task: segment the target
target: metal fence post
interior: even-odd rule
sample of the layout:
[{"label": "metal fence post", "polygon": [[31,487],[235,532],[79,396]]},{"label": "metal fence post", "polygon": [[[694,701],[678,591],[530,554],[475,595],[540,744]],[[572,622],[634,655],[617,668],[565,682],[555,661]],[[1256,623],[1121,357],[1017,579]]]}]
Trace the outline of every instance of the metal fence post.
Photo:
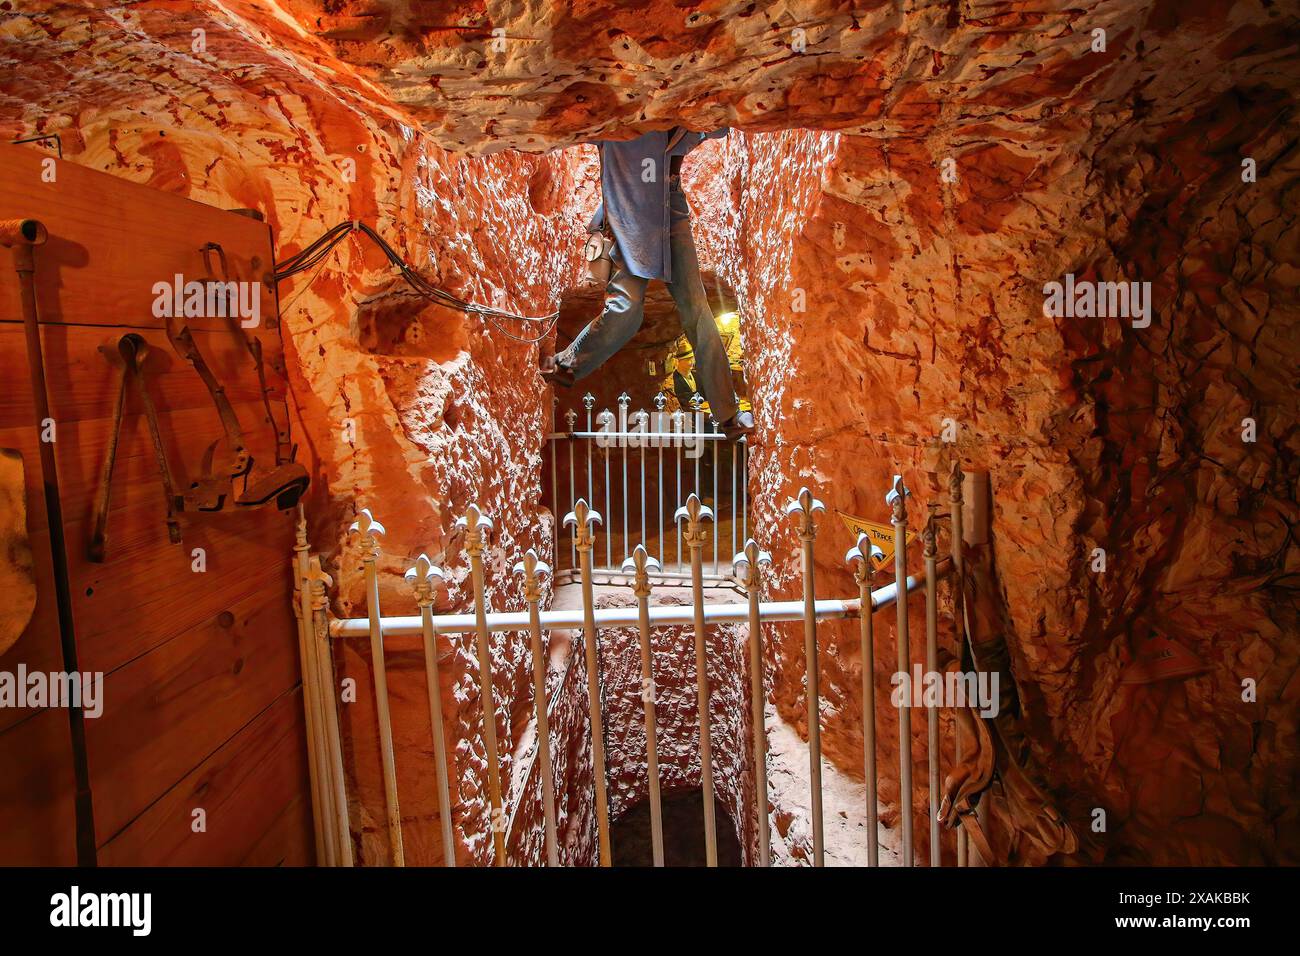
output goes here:
[{"label": "metal fence post", "polygon": [[331,822],[336,834],[335,843],[338,865],[351,868],[354,864],[349,817],[348,801],[341,754],[341,740],[337,709],[336,683],[329,625],[327,586],[333,584],[332,578],[322,569],[319,557],[313,556],[309,561],[307,580],[310,591],[310,608],[312,628],[308,635],[314,638],[317,649],[318,682],[321,689],[320,699],[323,707],[329,787],[332,791],[331,807],[333,816]]},{"label": "metal fence post", "polygon": [[506,820],[500,777],[500,763],[496,725],[497,719],[489,632],[486,619],[485,577],[483,559],[486,533],[493,529],[492,521],[481,513],[476,504],[469,504],[465,515],[456,520],[455,527],[465,532],[464,549],[470,560],[474,594],[481,705],[485,748],[487,752],[490,808],[490,827],[493,840],[495,866],[507,865],[505,840]]},{"label": "metal fence post", "polygon": [[367,589],[373,680],[379,726],[381,762],[384,780],[387,824],[394,865],[403,867],[405,863],[386,675],[377,570],[378,546],[375,536],[384,533],[385,529],[371,514],[368,509],[362,509],[349,530],[359,533],[359,542],[362,553]]},{"label": "metal fence post", "polygon": [[816,630],[814,568],[815,514],[825,510],[824,504],[813,496],[810,490],[805,487],[800,490],[798,497],[786,506],[786,515],[798,517],[797,532],[802,545],[802,571],[805,609],[804,618],[806,673],[806,692],[810,771],[814,866],[824,866],[824,826],[823,822],[820,729],[820,706],[818,648]]},{"label": "metal fence post", "polygon": [[545,841],[548,866],[558,867],[557,830],[554,781],[549,740],[548,699],[546,680],[548,668],[542,645],[539,605],[541,598],[541,577],[551,573],[550,567],[539,560],[534,549],[528,549],[522,561],[514,565],[514,571],[524,575],[524,595],[529,611],[530,638],[534,686],[534,698],[537,726],[538,754],[541,766],[544,813]]},{"label": "metal fence post", "polygon": [[748,606],[750,689],[756,825],[759,847],[760,867],[770,867],[770,827],[768,809],[765,710],[766,697],[761,640],[760,602],[763,579],[762,567],[770,564],[770,555],[760,549],[754,539],[748,539],[743,552],[735,554],[733,558],[733,571],[747,592]]},{"label": "metal fence post", "polygon": [[[963,667],[966,644],[963,540],[963,475],[960,462],[955,462],[949,483],[951,522],[951,534],[950,551],[953,567],[951,583],[953,595],[954,625],[959,657]],[[958,868],[968,866],[968,837],[964,827],[958,825],[956,835]],[[960,766],[962,758],[961,732],[955,727],[954,734],[955,764]]]},{"label": "metal fence post", "polygon": [[586,501],[580,498],[564,520],[566,525],[574,525],[579,556],[584,618],[585,659],[587,674],[589,712],[592,738],[593,769],[600,866],[607,867],[612,864],[608,811],[605,752],[601,694],[598,637],[594,612],[594,594],[591,575],[592,525],[602,523],[601,514],[590,509]]},{"label": "metal fence post", "polygon": [[[886,502],[891,505],[895,539],[895,575],[898,598],[896,604],[898,639],[897,653],[898,673],[910,679],[910,653],[908,623],[906,558],[906,497],[910,494],[901,475],[895,475],[892,489],[886,496]],[[903,867],[913,866],[912,778],[910,700],[909,694],[902,700],[899,710],[900,816],[902,835]]]},{"label": "metal fence post", "polygon": [[[926,613],[926,669],[928,674],[938,674],[937,613],[937,557],[936,520],[937,504],[930,504],[928,517],[923,532],[923,550],[925,581]],[[938,710],[934,703],[927,702],[927,728],[928,797],[930,842],[930,866],[941,866],[939,811],[940,767]]]},{"label": "metal fence post", "polygon": [[309,776],[312,794],[312,815],[317,864],[324,866],[336,866],[335,830],[332,825],[332,793],[326,782],[325,738],[323,712],[319,702],[318,674],[311,608],[311,595],[308,581],[309,565],[309,549],[304,512],[300,504],[297,516],[294,566],[295,598],[294,610],[298,625],[299,649]]},{"label": "metal fence post", "polygon": [[874,664],[874,640],[872,582],[875,559],[885,557],[882,549],[870,543],[869,537],[864,533],[859,535],[856,545],[846,553],[845,560],[853,568],[855,579],[859,586],[860,614],[860,640],[863,723],[864,773],[866,788],[868,855],[868,866],[879,866],[878,825],[878,778],[876,760]]},{"label": "metal fence post", "polygon": [[707,653],[703,593],[703,550],[707,537],[702,521],[714,519],[712,511],[701,503],[699,496],[692,492],[685,503],[675,514],[675,521],[687,520],[687,529],[684,536],[690,551],[695,634],[695,647],[700,738],[701,778],[703,792],[706,865],[713,868],[717,865],[716,828],[709,705],[710,701],[707,667]]},{"label": "metal fence post", "polygon": [[444,572],[432,564],[425,554],[421,554],[404,576],[412,585],[420,613],[426,674],[426,683],[434,748],[436,784],[439,803],[439,811],[445,866],[455,867],[455,848],[450,801],[449,782],[436,641],[432,612],[435,582],[441,585],[445,580]]},{"label": "metal fence post", "polygon": [[643,705],[647,751],[647,767],[651,820],[652,854],[654,865],[661,868],[664,864],[664,854],[660,786],[657,750],[657,729],[655,703],[656,688],[654,679],[649,616],[649,598],[652,592],[648,571],[660,571],[660,563],[649,555],[643,544],[638,544],[631,557],[624,561],[622,571],[635,574],[633,589],[638,601],[638,626],[641,660],[641,697]]}]

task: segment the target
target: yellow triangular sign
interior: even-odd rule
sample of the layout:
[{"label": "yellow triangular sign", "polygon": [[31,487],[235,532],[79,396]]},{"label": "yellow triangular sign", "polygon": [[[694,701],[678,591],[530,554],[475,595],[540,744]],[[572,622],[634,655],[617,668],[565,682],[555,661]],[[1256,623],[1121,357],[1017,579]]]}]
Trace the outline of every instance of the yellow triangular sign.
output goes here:
[{"label": "yellow triangular sign", "polygon": [[889,565],[893,559],[895,551],[894,529],[892,525],[874,522],[847,514],[837,510],[837,514],[842,518],[855,543],[861,534],[867,534],[869,541],[883,552],[883,557],[875,557],[872,570],[879,570]]}]

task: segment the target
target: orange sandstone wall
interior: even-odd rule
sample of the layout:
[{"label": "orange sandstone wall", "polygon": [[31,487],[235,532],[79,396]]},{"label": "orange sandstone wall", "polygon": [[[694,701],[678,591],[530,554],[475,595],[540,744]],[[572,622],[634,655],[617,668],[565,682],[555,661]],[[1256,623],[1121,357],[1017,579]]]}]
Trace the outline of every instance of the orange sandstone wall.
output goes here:
[{"label": "orange sandstone wall", "polygon": [[[121,5],[59,3],[0,9],[0,128],[11,139],[43,132],[60,135],[65,159],[225,208],[254,207],[270,222],[280,258],[293,254],[338,221],[354,218],[371,224],[432,280],[461,297],[531,314],[548,312],[575,278],[579,199],[589,204],[591,189],[576,182],[562,154],[460,158],[439,148],[384,103],[382,95],[270,5],[159,2]],[[468,572],[450,526],[474,500],[497,523],[488,556],[490,598],[497,604],[518,590],[509,566],[526,547],[546,548],[549,519],[537,516],[543,405],[531,347],[512,342],[482,322],[413,300],[375,247],[351,237],[315,272],[296,277],[279,289],[288,369],[300,419],[296,435],[319,463],[309,507],[313,546],[324,551],[339,583],[338,614],[365,615],[359,559],[345,532],[356,507],[369,507],[387,527],[380,562],[386,614],[414,608],[400,575],[423,550],[455,575],[447,602],[464,606]],[[398,648],[389,658],[409,861],[440,860],[423,660]],[[488,853],[477,786],[483,778],[476,662],[463,639],[442,642],[448,743],[455,756],[465,860]],[[358,701],[342,709],[361,859],[379,863],[387,854],[367,644],[347,642],[340,648],[341,676],[358,679]],[[502,640],[494,650],[500,735],[507,773],[517,719],[530,705],[523,646]]]}]

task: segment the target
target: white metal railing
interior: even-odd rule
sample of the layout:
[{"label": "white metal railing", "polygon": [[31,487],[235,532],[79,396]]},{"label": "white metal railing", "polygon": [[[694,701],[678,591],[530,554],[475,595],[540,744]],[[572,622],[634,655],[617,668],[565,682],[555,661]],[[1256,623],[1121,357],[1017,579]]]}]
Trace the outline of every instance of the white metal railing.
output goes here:
[{"label": "white metal railing", "polygon": [[[692,412],[663,412],[667,400],[662,393],[655,395],[656,411],[629,411],[630,399],[625,393],[619,397],[617,414],[608,408],[594,414],[595,397],[590,392],[584,396],[585,428],[577,429],[579,413],[571,407],[563,414],[567,428],[549,434],[550,505],[558,519],[581,497],[601,514],[593,533],[592,565],[598,583],[630,583],[630,572],[623,568],[624,559],[641,543],[658,564],[658,578],[690,580],[689,549],[684,549],[680,525],[672,519],[691,493],[710,506],[714,515],[703,568],[705,581],[733,583],[730,559],[748,538],[747,443],[727,441],[716,422],[698,410],[703,398],[694,396]],[[557,529],[550,565],[557,584],[577,579],[577,529]]]},{"label": "white metal railing", "polygon": [[[654,861],[663,865],[663,840],[656,751],[656,720],[650,631],[657,626],[691,626],[694,635],[701,779],[705,813],[705,846],[708,865],[716,864],[710,697],[705,635],[709,625],[747,624],[754,768],[754,808],[760,866],[771,863],[762,638],[764,623],[803,621],[804,631],[814,866],[824,864],[817,628],[818,621],[857,618],[861,623],[864,760],[869,863],[878,866],[874,659],[873,613],[894,606],[900,635],[907,635],[908,593],[925,591],[926,666],[938,671],[937,582],[961,570],[961,484],[958,470],[951,483],[951,555],[940,558],[937,551],[937,505],[932,505],[922,533],[924,569],[910,576],[906,570],[907,490],[898,476],[890,493],[895,537],[894,581],[874,588],[874,561],[884,555],[863,534],[845,557],[860,588],[857,598],[816,599],[812,556],[821,504],[806,487],[787,507],[802,545],[802,599],[793,601],[762,601],[768,556],[751,537],[732,558],[730,571],[748,600],[743,604],[710,604],[705,601],[704,552],[712,513],[693,492],[674,516],[688,550],[692,605],[651,605],[655,582],[666,582],[658,561],[639,543],[620,568],[638,598],[636,608],[596,608],[592,556],[601,517],[580,497],[563,521],[572,531],[583,601],[577,610],[541,610],[542,579],[551,569],[530,549],[513,568],[523,578],[525,611],[488,611],[483,553],[492,522],[473,504],[459,521],[475,593],[473,613],[433,614],[434,587],[445,575],[422,554],[407,573],[419,610],[418,616],[382,617],[376,563],[382,526],[364,509],[352,527],[361,548],[369,609],[367,618],[331,619],[326,592],[331,580],[308,550],[301,511],[294,569],[298,580],[304,687],[318,859],[329,865],[352,865],[353,856],[342,765],[331,641],[368,637],[372,659],[388,837],[394,864],[405,862],[384,654],[387,638],[422,635],[445,865],[455,866],[452,812],[435,636],[446,632],[475,635],[493,859],[506,866],[507,811],[502,795],[489,634],[510,631],[529,633],[548,865],[558,865],[555,801],[542,630],[581,630],[586,674],[599,864],[611,864],[609,805],[606,777],[599,636],[602,629],[637,627],[640,643],[644,709]],[[913,861],[911,705],[900,707],[899,766],[903,866]],[[938,707],[926,705],[931,865],[940,865],[939,778],[940,751]],[[898,641],[898,671],[911,673],[909,640]],[[953,589],[958,637],[962,639],[962,589]],[[957,865],[967,862],[965,832],[957,830]]]}]

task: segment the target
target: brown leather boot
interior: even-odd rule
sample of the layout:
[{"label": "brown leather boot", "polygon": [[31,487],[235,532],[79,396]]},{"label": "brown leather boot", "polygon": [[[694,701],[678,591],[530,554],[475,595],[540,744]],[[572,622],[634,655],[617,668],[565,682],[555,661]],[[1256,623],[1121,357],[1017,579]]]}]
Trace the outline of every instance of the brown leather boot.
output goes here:
[{"label": "brown leather boot", "polygon": [[722,431],[730,441],[735,441],[751,433],[755,428],[752,413],[748,411],[739,411],[736,415],[721,425]]},{"label": "brown leather boot", "polygon": [[575,376],[572,369],[559,363],[554,356],[543,356],[539,366],[540,375],[549,385],[567,388],[572,387],[575,381]]}]

